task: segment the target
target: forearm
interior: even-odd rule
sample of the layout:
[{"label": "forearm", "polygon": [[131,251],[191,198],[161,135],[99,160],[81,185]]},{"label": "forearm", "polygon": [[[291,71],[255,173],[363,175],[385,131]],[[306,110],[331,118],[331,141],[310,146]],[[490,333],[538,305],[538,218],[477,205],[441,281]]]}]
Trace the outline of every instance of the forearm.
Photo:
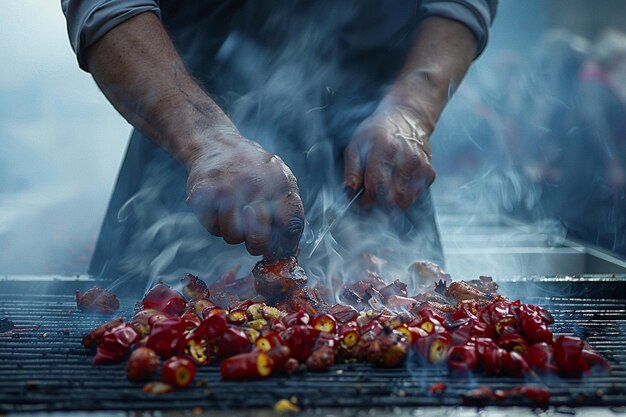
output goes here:
[{"label": "forearm", "polygon": [[220,132],[236,132],[236,128],[220,108],[199,86],[186,70],[168,35],[156,16],[151,13],[143,13],[124,22],[113,29],[86,51],[89,68],[97,83],[114,106],[128,121],[188,167],[199,153],[216,141],[224,140]]},{"label": "forearm", "polygon": [[421,124],[427,136],[431,134],[438,118],[450,96],[461,82],[475,55],[476,49],[476,41],[472,32],[462,24],[450,19],[435,17],[430,17],[423,22],[416,33],[413,44],[406,61],[398,77],[383,102],[402,107],[414,114]]}]

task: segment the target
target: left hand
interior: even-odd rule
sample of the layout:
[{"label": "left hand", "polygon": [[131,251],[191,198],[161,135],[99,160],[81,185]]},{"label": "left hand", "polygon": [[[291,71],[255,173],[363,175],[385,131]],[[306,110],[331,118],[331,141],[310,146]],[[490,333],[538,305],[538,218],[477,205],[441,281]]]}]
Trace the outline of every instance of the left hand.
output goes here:
[{"label": "left hand", "polygon": [[435,179],[435,172],[431,164],[431,156],[428,136],[416,113],[407,107],[396,105],[387,105],[380,108],[360,124],[346,149],[344,155],[345,164],[344,175],[344,184],[354,194],[363,186],[364,192],[361,204],[364,208],[375,205],[384,208],[398,208],[405,211],[425,192]]}]

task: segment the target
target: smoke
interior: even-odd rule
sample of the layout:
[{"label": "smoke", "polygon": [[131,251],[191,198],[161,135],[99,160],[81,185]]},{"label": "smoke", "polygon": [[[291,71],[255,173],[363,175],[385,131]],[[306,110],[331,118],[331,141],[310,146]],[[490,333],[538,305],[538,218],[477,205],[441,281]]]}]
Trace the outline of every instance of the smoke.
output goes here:
[{"label": "smoke", "polygon": [[[387,53],[368,58],[381,63],[376,83],[362,73],[370,62],[357,53],[347,57],[337,45],[337,38],[367,50],[384,31],[374,22],[349,26],[363,18],[349,2],[339,2],[330,10],[323,10],[312,16],[293,9],[273,10],[264,27],[239,27],[206,51],[207,36],[215,36],[195,26],[177,34],[175,40],[192,72],[226,110],[243,134],[281,156],[297,176],[308,215],[299,258],[314,284],[319,283],[337,292],[339,279],[359,279],[360,253],[372,253],[388,260],[379,273],[408,280],[407,266],[415,260],[433,258],[438,248],[430,233],[418,233],[419,209],[410,218],[379,212],[362,212],[353,206],[333,227],[310,258],[307,251],[335,217],[331,215],[347,203],[340,184],[342,165],[340,149],[345,146],[358,122],[371,113],[398,65],[402,42]],[[445,110],[431,142],[438,177],[431,191],[438,213],[428,211],[428,216],[438,217],[449,271],[455,279],[491,275],[496,278],[519,275],[581,272],[578,264],[555,263],[553,255],[563,249],[565,212],[555,212],[548,195],[570,189],[550,170],[551,162],[563,157],[563,144],[553,140],[557,132],[549,119],[530,116],[555,114],[554,119],[565,118],[553,109],[571,109],[571,101],[547,89],[542,66],[531,66],[530,46],[537,41],[543,22],[534,18],[543,12],[539,1],[530,5],[502,4],[491,35],[491,46],[475,65]],[[118,169],[129,128],[104,100],[87,74],[80,73],[67,43],[61,12],[34,3],[10,1],[0,25],[3,56],[17,65],[0,67],[0,133],[4,139],[0,171],[0,273],[85,273]],[[173,281],[187,271],[211,281],[239,264],[244,275],[256,261],[241,245],[228,245],[202,229],[184,203],[184,174],[168,156],[156,151],[155,162],[132,174],[138,185],[115,209],[113,230],[120,231],[126,252],[105,260],[94,274],[114,280],[113,288],[124,288],[127,282],[142,277],[147,287],[160,278]],[[617,232],[621,220],[619,208],[613,207],[605,222]],[[511,23],[535,25],[538,30],[510,31]],[[203,70],[214,55],[215,63],[208,72]],[[17,47],[15,36],[27,32],[22,41]],[[53,26],[54,37],[41,31]],[[578,127],[570,125],[567,132],[575,132]],[[520,20],[521,9],[529,16]],[[383,13],[376,22],[386,22]]]}]

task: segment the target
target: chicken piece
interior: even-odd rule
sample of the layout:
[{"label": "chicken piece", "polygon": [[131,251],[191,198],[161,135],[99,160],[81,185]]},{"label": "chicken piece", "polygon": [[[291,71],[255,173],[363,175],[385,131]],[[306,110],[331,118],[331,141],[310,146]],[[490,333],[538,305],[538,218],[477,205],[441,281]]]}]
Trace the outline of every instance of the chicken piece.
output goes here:
[{"label": "chicken piece", "polygon": [[82,295],[77,289],[76,294],[76,301],[77,307],[80,311],[91,312],[95,312],[105,314],[109,314],[119,310],[120,304],[115,294],[105,289],[101,289],[97,287],[92,287]]},{"label": "chicken piece", "polygon": [[409,271],[413,280],[417,283],[423,285],[429,285],[440,280],[446,281],[450,281],[450,275],[443,271],[439,265],[429,261],[416,261],[409,267]]},{"label": "chicken piece", "polygon": [[477,301],[477,302],[488,301],[492,299],[492,296],[481,291],[466,282],[462,281],[456,281],[448,285],[445,291],[445,296],[447,298],[455,303],[457,303],[468,300]]},{"label": "chicken piece", "polygon": [[308,280],[304,270],[299,266],[295,257],[280,259],[264,259],[258,262],[252,270],[252,274],[254,278],[254,287],[258,293],[264,296],[269,303],[274,303],[283,298],[289,293],[305,286]]}]

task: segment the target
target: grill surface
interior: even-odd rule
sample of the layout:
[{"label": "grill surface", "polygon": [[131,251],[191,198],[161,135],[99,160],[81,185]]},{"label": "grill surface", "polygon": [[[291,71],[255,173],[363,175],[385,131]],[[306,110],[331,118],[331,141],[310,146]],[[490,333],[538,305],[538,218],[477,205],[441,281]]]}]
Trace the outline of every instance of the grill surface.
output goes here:
[{"label": "grill surface", "polygon": [[[200,406],[205,410],[259,408],[270,408],[278,399],[296,396],[301,407],[367,407],[445,405],[461,405],[460,393],[485,384],[495,388],[507,388],[523,384],[523,380],[508,378],[491,378],[479,374],[467,380],[449,377],[445,368],[424,368],[410,362],[402,369],[376,369],[367,364],[337,365],[328,373],[310,373],[255,382],[237,383],[220,382],[218,365],[200,368],[196,381],[205,380],[207,385],[160,396],[143,394],[141,384],[126,382],[123,364],[91,367],[92,354],[81,346],[81,334],[106,321],[108,317],[87,315],[76,310],[73,295],[24,296],[0,291],[0,318],[9,318],[20,328],[32,328],[16,338],[0,338],[0,412],[48,410],[90,410],[189,409]],[[626,315],[625,292],[626,275],[605,281],[606,293],[593,292],[594,296],[603,298],[572,298],[571,290],[581,290],[569,280],[532,280],[534,289],[541,291],[544,286],[550,296],[522,297],[523,301],[547,306],[555,316],[556,324],[551,327],[557,334],[575,334],[588,340],[592,347],[611,361],[613,368],[611,376],[598,376],[577,380],[563,380],[556,377],[526,382],[548,386],[552,391],[551,405],[581,405],[626,406],[626,394],[623,390],[626,382]],[[441,395],[428,394],[429,385],[444,381],[449,388]],[[128,319],[134,300],[123,299],[124,314]],[[522,399],[511,399],[501,405],[533,405]],[[511,289],[518,289],[519,284],[503,283],[504,293]],[[593,286],[593,282],[578,278],[578,283]],[[603,287],[596,282],[595,288]]]}]

